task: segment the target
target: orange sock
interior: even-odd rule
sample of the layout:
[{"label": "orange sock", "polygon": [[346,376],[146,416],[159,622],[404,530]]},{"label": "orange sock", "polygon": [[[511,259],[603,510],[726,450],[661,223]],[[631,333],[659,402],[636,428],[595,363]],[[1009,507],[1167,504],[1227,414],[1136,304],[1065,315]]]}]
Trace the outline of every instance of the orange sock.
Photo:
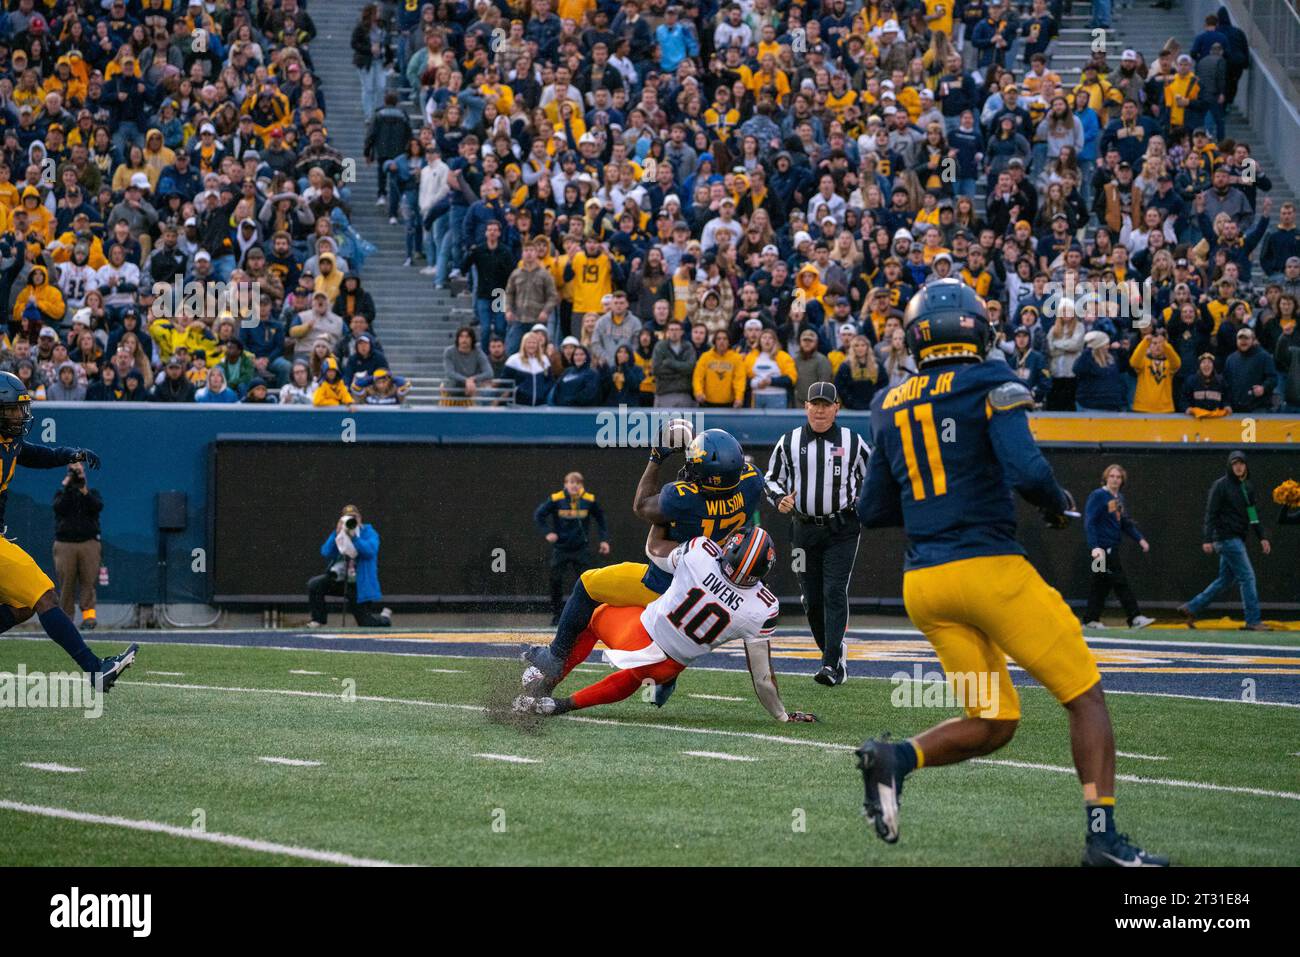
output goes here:
[{"label": "orange sock", "polygon": [[597,705],[618,702],[630,696],[641,686],[642,677],[637,673],[638,669],[616,671],[597,682],[577,692],[569,697],[573,710],[583,709]]},{"label": "orange sock", "polygon": [[561,677],[561,681],[579,664],[585,661],[591,652],[597,640],[597,636],[593,630],[588,628],[580,634],[564,666]]},{"label": "orange sock", "polygon": [[82,616],[83,620],[92,620],[96,618],[96,610],[92,608],[82,610]]}]

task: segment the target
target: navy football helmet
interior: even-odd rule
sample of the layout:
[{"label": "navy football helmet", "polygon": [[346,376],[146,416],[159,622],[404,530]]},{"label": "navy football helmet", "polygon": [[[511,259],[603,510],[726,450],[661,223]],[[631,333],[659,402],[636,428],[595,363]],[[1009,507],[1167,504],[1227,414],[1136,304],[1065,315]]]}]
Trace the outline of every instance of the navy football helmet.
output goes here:
[{"label": "navy football helmet", "polygon": [[737,486],[745,463],[742,448],[736,439],[726,431],[719,429],[708,429],[696,436],[685,449],[686,463],[680,474],[682,480],[698,484],[703,491],[721,491]]},{"label": "navy football helmet", "polygon": [[0,436],[11,439],[24,437],[29,433],[34,419],[31,394],[20,378],[11,373],[0,373]]},{"label": "navy football helmet", "polygon": [[776,551],[771,537],[763,528],[756,526],[745,526],[732,533],[723,544],[723,553],[719,560],[720,567],[728,580],[741,587],[749,587],[761,581],[776,562]]},{"label": "navy football helmet", "polygon": [[913,296],[905,310],[904,327],[907,346],[920,367],[934,362],[955,360],[983,361],[994,341],[994,331],[984,303],[975,290],[957,278],[936,280],[926,285]]}]

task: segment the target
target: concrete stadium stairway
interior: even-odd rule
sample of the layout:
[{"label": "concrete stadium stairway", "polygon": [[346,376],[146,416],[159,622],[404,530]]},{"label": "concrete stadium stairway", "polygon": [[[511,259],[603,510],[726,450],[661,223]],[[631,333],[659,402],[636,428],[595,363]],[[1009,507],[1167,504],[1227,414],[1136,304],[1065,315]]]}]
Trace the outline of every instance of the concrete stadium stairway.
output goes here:
[{"label": "concrete stadium stairway", "polygon": [[[1126,8],[1115,8],[1112,23],[1114,28],[1108,41],[1114,44],[1114,51],[1108,58],[1113,63],[1118,63],[1118,52],[1129,47],[1138,51],[1151,63],[1159,51],[1171,37],[1177,39],[1184,53],[1189,51],[1195,34],[1189,26],[1186,11],[1180,9],[1164,10],[1144,4]],[[1234,106],[1229,109],[1225,132],[1229,138],[1247,143],[1263,174],[1272,179],[1272,190],[1260,195],[1272,197],[1274,206],[1270,220],[1275,224],[1281,202],[1294,201],[1297,197],[1280,174],[1277,160],[1262,137],[1253,130],[1248,119]],[[1239,92],[1238,101],[1244,103],[1244,95]],[[1075,10],[1084,8],[1077,1]]]},{"label": "concrete stadium stairway", "polygon": [[449,294],[435,292],[431,277],[419,274],[424,261],[417,258],[413,267],[405,267],[405,226],[388,224],[387,207],[376,206],[377,166],[364,163],[363,148],[366,132],[366,118],[362,114],[359,79],[351,61],[350,36],[359,15],[360,5],[334,1],[312,5],[311,12],[320,33],[310,49],[328,104],[327,121],[333,145],[356,162],[357,182],[350,184],[353,226],[379,249],[367,259],[361,277],[376,303],[376,331],[395,374],[405,376],[413,385],[407,404],[424,405],[436,403],[437,383],[441,378],[442,350],[451,340],[453,299]]}]

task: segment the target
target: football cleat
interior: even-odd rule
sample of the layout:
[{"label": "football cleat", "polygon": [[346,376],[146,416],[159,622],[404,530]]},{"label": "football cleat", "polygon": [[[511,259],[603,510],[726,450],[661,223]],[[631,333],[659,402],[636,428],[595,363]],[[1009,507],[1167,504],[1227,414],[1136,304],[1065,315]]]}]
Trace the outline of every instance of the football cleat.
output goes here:
[{"label": "football cleat", "polygon": [[553,654],[548,645],[534,645],[525,649],[522,655],[522,660],[526,661],[533,665],[547,677],[553,679],[558,679],[562,674],[564,663]]},{"label": "football cleat", "polygon": [[653,703],[656,707],[661,708],[665,705],[675,690],[678,679],[674,678],[669,682],[655,685]]},{"label": "football cleat", "polygon": [[887,843],[896,843],[899,836],[899,802],[903,781],[897,770],[895,746],[886,733],[879,739],[869,739],[855,751],[858,767],[862,774],[864,785],[864,813],[879,837]]},{"label": "football cleat", "polygon": [[1138,629],[1144,628],[1154,623],[1155,619],[1151,617],[1143,615],[1138,615],[1129,623],[1131,628]]},{"label": "football cleat", "polygon": [[1148,853],[1131,842],[1126,834],[1113,834],[1108,836],[1088,837],[1081,866],[1088,867],[1167,867],[1171,864],[1168,858]]},{"label": "football cleat", "polygon": [[535,697],[549,695],[557,683],[545,675],[537,667],[530,665],[524,672],[521,679],[524,695]]},{"label": "football cleat", "polygon": [[101,692],[108,692],[115,684],[122,673],[132,665],[138,651],[139,643],[132,643],[122,654],[102,659],[101,670],[93,678],[99,686]]},{"label": "football cleat", "polygon": [[554,714],[557,709],[556,701],[550,697],[535,697],[527,695],[520,695],[515,698],[511,709],[517,713],[531,713],[546,716]]}]

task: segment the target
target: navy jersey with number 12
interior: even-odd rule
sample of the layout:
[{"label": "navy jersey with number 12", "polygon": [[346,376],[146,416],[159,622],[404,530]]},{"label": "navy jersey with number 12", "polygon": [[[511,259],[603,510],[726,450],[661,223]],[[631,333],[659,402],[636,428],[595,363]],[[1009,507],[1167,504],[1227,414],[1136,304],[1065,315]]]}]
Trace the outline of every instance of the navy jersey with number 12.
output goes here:
[{"label": "navy jersey with number 12", "polygon": [[[763,492],[763,480],[754,467],[747,464],[741,470],[739,481],[732,488],[711,490],[706,495],[697,484],[685,481],[674,481],[663,486],[659,498],[660,511],[670,522],[668,538],[680,543],[702,536],[720,544],[730,534],[747,524],[758,509]],[[671,581],[670,574],[652,564],[642,581],[646,587],[661,594],[666,591]]]}]

